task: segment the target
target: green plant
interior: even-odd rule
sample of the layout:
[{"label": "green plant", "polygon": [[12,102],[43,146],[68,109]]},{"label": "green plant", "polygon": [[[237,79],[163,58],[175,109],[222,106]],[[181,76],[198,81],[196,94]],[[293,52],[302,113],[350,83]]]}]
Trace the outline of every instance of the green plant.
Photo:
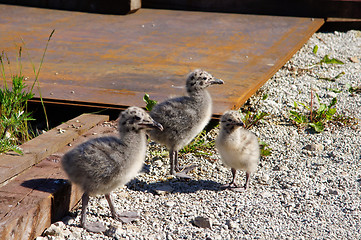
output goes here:
[{"label": "green plant", "polygon": [[[330,59],[328,54],[326,54],[318,63],[314,64],[314,66],[316,65],[320,65],[324,63],[325,64],[343,64],[345,63],[340,60],[335,58]],[[314,56],[315,54],[316,56],[318,51],[318,47],[316,44],[313,49]]]},{"label": "green plant", "polygon": [[245,126],[246,129],[250,129],[251,127],[255,125],[266,116],[270,115],[268,114],[270,113],[262,112],[257,112],[259,111],[252,113],[254,112],[247,111],[243,119]]},{"label": "green plant", "polygon": [[[325,125],[327,122],[333,120],[336,112],[336,108],[337,98],[333,98],[328,105],[321,102],[318,94],[316,92],[316,98],[319,104],[318,109],[315,109],[313,102],[313,93],[311,90],[311,99],[310,106],[304,103],[300,103],[294,102],[294,106],[295,110],[290,110],[290,119],[294,122],[302,127],[306,126],[310,127],[316,131],[316,132],[320,132],[324,131]],[[306,113],[298,112],[299,109],[298,104],[302,105],[307,111]]]},{"label": "green plant", "polygon": [[214,139],[210,139],[207,135],[207,134],[206,130],[204,130],[196,136],[192,141],[192,142],[179,151],[180,153],[184,154],[189,153],[193,153],[196,155],[210,155],[214,154],[209,150],[214,149],[215,143]]},{"label": "green plant", "polygon": [[[262,111],[257,111],[259,110],[254,111],[248,110],[251,108],[249,107],[245,107],[247,108],[243,108],[242,112],[244,112],[243,118],[242,119],[246,129],[249,129],[254,126],[261,120],[265,117],[269,115],[270,114]],[[263,101],[267,99],[268,98],[268,94],[264,94],[261,98],[260,96],[254,105],[254,106],[258,106],[261,100]]]},{"label": "green plant", "polygon": [[313,52],[316,56],[318,49],[318,45],[315,45],[313,49]]},{"label": "green plant", "polygon": [[358,125],[358,119],[353,117],[342,115],[344,114],[338,114],[336,115],[335,115],[332,121],[334,124],[343,125],[353,126]]},{"label": "green plant", "polygon": [[143,100],[146,104],[146,107],[145,107],[147,111],[151,111],[153,107],[157,104],[157,101],[153,100],[150,99],[148,94],[146,92],[144,96],[143,95]]},{"label": "green plant", "polygon": [[265,157],[271,155],[272,152],[272,148],[267,147],[270,145],[268,144],[267,143],[263,141],[259,141],[260,149],[261,156]]},{"label": "green plant", "polygon": [[336,80],[346,74],[344,73],[346,72],[342,72],[340,73],[334,77],[328,78],[330,77],[319,77],[319,79],[323,80],[332,81],[330,82],[335,82]]},{"label": "green plant", "polygon": [[330,55],[326,55],[317,63],[315,64],[320,65],[323,63],[326,64],[343,64],[345,63],[340,60],[335,58],[330,59],[329,56]]},{"label": "green plant", "polygon": [[342,92],[342,90],[330,88],[328,90],[333,92],[338,93]]},{"label": "green plant", "polygon": [[[43,100],[41,91],[40,86],[39,80],[38,80],[40,72],[45,56],[48,46],[49,43],[52,37],[55,32],[55,29],[53,29],[49,36],[41,59],[40,62],[38,69],[36,70],[35,64],[33,62],[28,52],[27,53],[29,59],[31,63],[33,71],[35,75],[35,79],[32,86],[30,90],[30,92],[32,92],[35,85],[37,82],[39,95],[43,110],[47,126],[47,129],[49,129],[49,124],[45,106]],[[26,45],[24,40],[22,38],[22,42],[24,46]]]},{"label": "green plant", "polygon": [[[24,77],[22,74],[22,64],[21,60],[23,48],[21,45],[19,48],[17,59],[16,57],[19,74],[13,74],[11,69],[9,57],[3,51],[0,57],[0,69],[3,80],[3,87],[0,91],[0,153],[11,151],[21,154],[22,152],[18,145],[28,140],[32,137],[28,126],[28,121],[35,120],[31,117],[31,113],[27,111],[28,101],[34,96],[33,91],[36,81],[39,84],[38,78],[48,44],[55,30],[53,30],[48,39],[38,70],[36,70],[35,66],[30,59],[35,75],[35,79],[29,91],[24,81]],[[11,83],[12,83],[11,87],[8,87],[7,80],[8,79],[5,72],[5,66],[6,62],[9,68]],[[43,104],[41,95],[40,86],[38,85],[40,94],[40,98]],[[44,112],[47,120],[45,106],[43,105]],[[25,46],[24,40],[23,42]]]},{"label": "green plant", "polygon": [[352,94],[357,93],[361,93],[361,86],[355,87],[351,86],[350,84],[346,84],[346,87],[349,93],[350,92]]},{"label": "green plant", "polygon": [[1,132],[0,139],[0,152],[5,152],[11,150],[21,154],[21,150],[15,146],[29,140],[30,136],[27,125],[27,121],[34,120],[31,116],[31,113],[26,111],[26,105],[27,101],[33,97],[33,93],[25,91],[26,86],[24,83],[24,77],[16,75],[12,77],[12,89],[9,89],[6,85],[2,90],[0,89],[1,114],[0,119],[0,128]]}]

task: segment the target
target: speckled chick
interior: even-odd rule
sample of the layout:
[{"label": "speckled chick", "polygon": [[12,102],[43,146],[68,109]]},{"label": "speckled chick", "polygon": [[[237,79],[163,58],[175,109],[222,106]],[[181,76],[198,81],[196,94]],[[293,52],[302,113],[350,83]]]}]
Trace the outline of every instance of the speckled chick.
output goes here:
[{"label": "speckled chick", "polygon": [[105,226],[100,223],[90,223],[86,221],[86,213],[89,197],[100,194],[104,194],[108,202],[113,218],[124,221],[138,217],[133,212],[120,214],[117,213],[110,197],[110,192],[126,183],[136,176],[141,169],[145,158],[147,140],[146,139],[145,129],[156,128],[162,131],[162,126],[151,118],[143,109],[136,107],[130,107],[120,114],[118,122],[118,126],[119,136],[108,136],[91,139],[77,146],[65,154],[62,159],[62,165],[71,182],[81,187],[84,192],[82,199],[81,226],[89,231],[96,232],[100,232],[105,230]]},{"label": "speckled chick", "polygon": [[249,181],[251,173],[255,172],[259,163],[260,155],[260,150],[257,137],[251,132],[243,127],[244,125],[241,119],[241,114],[237,111],[228,111],[221,117],[220,124],[220,129],[219,134],[216,139],[216,146],[220,154],[222,160],[225,165],[231,168],[233,177],[231,182],[224,187],[239,188],[235,182],[236,172],[239,169],[246,171],[246,181],[244,187],[246,190],[249,186]]},{"label": "speckled chick", "polygon": [[170,174],[182,177],[190,177],[185,174],[194,167],[183,168],[178,165],[178,151],[190,143],[195,136],[200,133],[210,120],[212,113],[212,99],[206,88],[214,84],[223,84],[223,81],[215,78],[207,72],[199,69],[197,69],[187,75],[186,86],[188,96],[184,96],[176,98],[169,99],[154,106],[150,113],[151,117],[165,128],[162,132],[156,129],[151,130],[149,133],[152,139],[162,144],[166,145],[169,151],[170,161]]}]

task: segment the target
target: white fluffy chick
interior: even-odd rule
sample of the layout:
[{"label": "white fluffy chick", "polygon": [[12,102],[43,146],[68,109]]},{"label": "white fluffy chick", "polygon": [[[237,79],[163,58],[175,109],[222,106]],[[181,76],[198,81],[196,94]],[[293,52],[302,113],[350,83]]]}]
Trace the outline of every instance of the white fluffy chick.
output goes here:
[{"label": "white fluffy chick", "polygon": [[259,163],[260,155],[260,150],[257,137],[251,132],[244,128],[244,124],[238,111],[231,110],[224,113],[220,121],[220,132],[216,139],[216,146],[220,154],[222,160],[225,165],[231,168],[232,174],[233,175],[232,180],[229,184],[223,186],[236,189],[240,189],[235,182],[236,172],[239,169],[246,171],[246,181],[244,187],[245,191],[249,186],[250,175],[255,172]]}]

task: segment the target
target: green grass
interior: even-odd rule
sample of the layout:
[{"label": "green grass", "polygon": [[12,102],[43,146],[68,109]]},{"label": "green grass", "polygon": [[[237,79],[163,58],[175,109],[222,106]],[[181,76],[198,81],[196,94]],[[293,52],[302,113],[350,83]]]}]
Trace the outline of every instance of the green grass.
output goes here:
[{"label": "green grass", "polygon": [[[346,124],[350,125],[357,124],[357,122],[354,118],[345,116],[341,114],[337,114],[337,106],[336,108],[337,101],[336,97],[331,100],[328,104],[322,103],[317,92],[315,95],[318,103],[318,107],[315,106],[313,93],[311,90],[311,99],[310,104],[300,103],[294,102],[294,110],[290,110],[290,119],[297,125],[302,128],[308,127],[312,129],[316,132],[319,133],[324,131],[328,123],[332,123],[336,124],[339,123]],[[303,109],[300,108],[300,105],[303,106]]]},{"label": "green grass", "polygon": [[[318,65],[327,64],[343,64],[345,63],[340,60],[335,58],[330,58],[328,54],[327,54],[321,59],[319,59],[321,60],[312,66]],[[313,54],[317,56],[318,48],[318,47],[316,44],[313,49]]]},{"label": "green grass", "polygon": [[192,142],[179,151],[182,154],[192,153],[198,156],[204,155],[208,156],[213,155],[213,151],[215,146],[215,140],[208,137],[207,131],[205,130],[204,130],[196,136],[192,141]]},{"label": "green grass", "polygon": [[[34,82],[30,88],[25,84],[22,72],[22,61],[21,61],[23,49],[26,43],[22,41],[24,46],[20,46],[16,60],[18,70],[18,74],[13,74],[11,64],[7,55],[3,50],[0,56],[0,69],[3,82],[3,87],[0,91],[0,153],[4,153],[9,151],[13,151],[22,155],[22,150],[17,146],[32,138],[33,136],[29,127],[28,122],[34,120],[31,112],[28,112],[28,101],[34,96],[33,91],[35,84],[38,83],[38,88],[47,124],[48,124],[46,112],[44,104],[42,100],[39,82],[38,80],[41,67],[43,63],[48,44],[55,30],[53,30],[49,37],[41,59],[39,67],[38,66],[37,70],[29,55],[28,56],[31,62],[35,76]],[[8,66],[10,77],[7,77],[5,66]],[[7,79],[11,79],[11,87],[8,86]]]},{"label": "green grass", "polygon": [[6,152],[12,150],[18,153],[22,153],[17,146],[18,145],[29,140],[31,136],[30,135],[28,130],[28,126],[27,122],[35,119],[31,118],[31,113],[27,112],[26,105],[27,105],[27,101],[33,97],[33,93],[25,91],[26,86],[24,83],[24,77],[16,75],[12,77],[12,87],[11,89],[6,86],[2,89],[0,89],[1,115],[0,118],[0,128],[1,132],[0,139],[0,152]]},{"label": "green grass", "polygon": [[346,84],[347,91],[353,95],[353,94],[357,93],[361,93],[361,86],[354,87],[349,84]]},{"label": "green grass", "polygon": [[245,128],[248,129],[252,128],[254,126],[265,117],[269,115],[270,114],[265,112],[259,111],[254,112],[248,111],[247,111],[244,116],[243,119],[244,125],[245,123]]},{"label": "green grass", "polygon": [[[313,91],[311,91],[311,100],[309,105],[304,103],[300,103],[294,102],[294,110],[290,110],[290,119],[295,123],[301,127],[309,127],[313,129],[317,132],[321,132],[325,130],[325,125],[328,121],[332,120],[336,112],[336,108],[337,98],[333,98],[329,104],[321,103],[320,99],[317,93],[315,94],[317,98],[318,104],[319,102],[319,106],[317,109],[314,105],[313,95]],[[304,107],[305,111],[300,111],[299,105]]]},{"label": "green grass", "polygon": [[[294,109],[289,112],[290,113],[289,118],[297,125],[302,128],[309,128],[313,130],[318,133],[323,132],[329,123],[338,124],[345,124],[349,125],[358,124],[357,120],[355,118],[342,115],[343,114],[337,114],[337,97],[333,98],[329,103],[325,103],[321,102],[318,94],[311,91],[311,98],[309,104],[305,103],[298,102],[294,101]],[[341,60],[334,58],[330,58],[329,55],[325,55],[320,61],[310,67],[325,64],[345,64]],[[323,80],[334,82],[346,74],[343,71],[333,77],[317,77],[318,79]],[[347,84],[346,87],[348,91],[352,94],[356,93],[360,90],[351,86]],[[318,47],[316,44],[313,49],[313,54],[317,56]],[[327,90],[337,93],[339,93],[343,90],[337,89],[333,89],[331,88]],[[318,104],[314,104],[314,98],[315,96]]]},{"label": "green grass", "polygon": [[250,129],[255,126],[263,119],[267,116],[269,115],[269,113],[261,111],[260,111],[256,108],[259,108],[263,101],[267,99],[268,98],[268,94],[263,94],[263,90],[258,90],[255,95],[254,95],[256,99],[255,103],[251,106],[248,102],[239,110],[244,114],[240,114],[242,115],[242,120],[244,124],[246,129]]},{"label": "green grass", "polygon": [[269,143],[268,145],[267,143],[263,141],[259,141],[260,148],[260,152],[261,156],[265,157],[271,155],[272,151],[272,148],[269,147]]},{"label": "green grass", "polygon": [[343,71],[334,77],[318,77],[318,79],[323,80],[334,82],[338,79],[344,75],[345,75],[345,71],[344,73]]}]

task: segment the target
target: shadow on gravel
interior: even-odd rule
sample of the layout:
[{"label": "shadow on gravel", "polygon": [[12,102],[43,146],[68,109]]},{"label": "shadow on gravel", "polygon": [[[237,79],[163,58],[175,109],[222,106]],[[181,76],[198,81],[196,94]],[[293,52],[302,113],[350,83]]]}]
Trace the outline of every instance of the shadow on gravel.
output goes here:
[{"label": "shadow on gravel", "polygon": [[208,180],[179,180],[175,179],[167,180],[163,182],[147,183],[136,179],[131,180],[126,186],[130,189],[136,191],[149,192],[157,195],[161,195],[169,193],[194,193],[201,190],[222,191],[220,183],[214,181]]}]

